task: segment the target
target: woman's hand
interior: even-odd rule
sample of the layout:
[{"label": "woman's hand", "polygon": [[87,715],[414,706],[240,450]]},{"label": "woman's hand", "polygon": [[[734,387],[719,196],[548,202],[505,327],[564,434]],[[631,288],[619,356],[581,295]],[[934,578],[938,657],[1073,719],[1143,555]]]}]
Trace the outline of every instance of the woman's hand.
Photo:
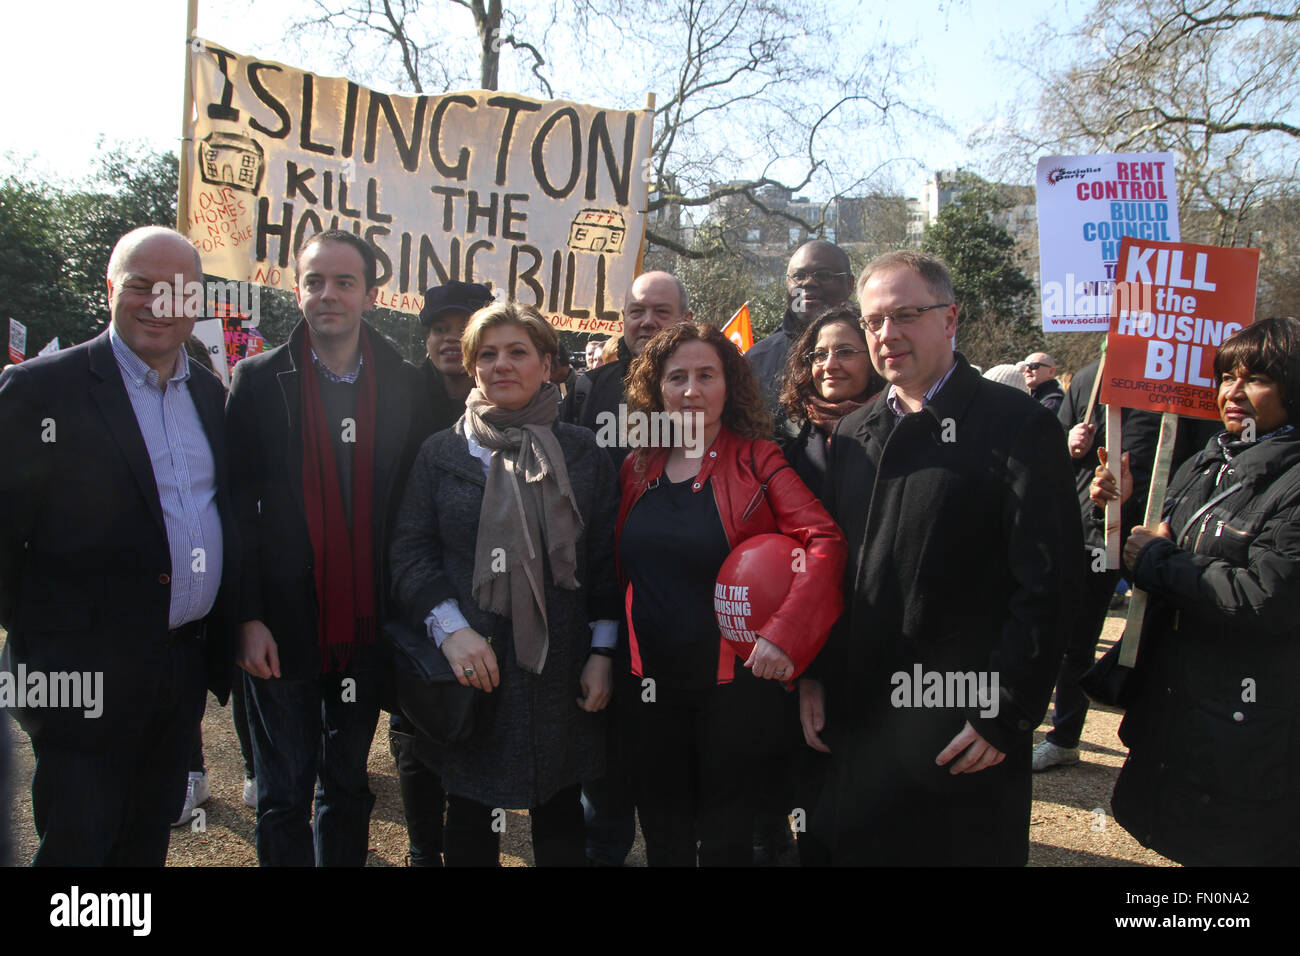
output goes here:
[{"label": "woman's hand", "polygon": [[754,648],[744,666],[750,669],[755,677],[787,681],[794,677],[794,665],[790,657],[778,647],[764,638],[758,637]]},{"label": "woman's hand", "polygon": [[1132,528],[1123,550],[1123,563],[1130,569],[1134,568],[1139,554],[1146,546],[1158,537],[1173,539],[1172,529],[1168,523],[1161,521],[1157,532],[1153,533],[1144,526],[1139,525]]},{"label": "woman's hand", "polygon": [[499,671],[496,657],[488,641],[471,628],[465,627],[454,632],[443,641],[441,649],[450,664],[457,679],[461,684],[489,693],[499,685]]},{"label": "woman's hand", "polygon": [[604,655],[590,654],[584,666],[580,680],[580,688],[583,695],[577,701],[579,707],[585,711],[595,713],[605,708],[611,699],[612,691],[612,659]]},{"label": "woman's hand", "polygon": [[1126,451],[1121,457],[1120,481],[1117,488],[1113,475],[1107,466],[1108,455],[1105,447],[1098,447],[1097,452],[1101,463],[1095,471],[1093,480],[1090,485],[1090,498],[1095,505],[1104,508],[1109,501],[1118,500],[1122,505],[1132,495],[1133,483],[1130,466],[1130,455]]}]

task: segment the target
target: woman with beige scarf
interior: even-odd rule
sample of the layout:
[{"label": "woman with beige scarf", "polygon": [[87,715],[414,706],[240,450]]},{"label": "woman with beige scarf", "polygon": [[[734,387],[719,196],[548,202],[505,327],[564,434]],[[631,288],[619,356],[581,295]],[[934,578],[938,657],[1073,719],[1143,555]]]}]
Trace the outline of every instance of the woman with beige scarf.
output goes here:
[{"label": "woman with beige scarf", "polygon": [[580,783],[602,773],[603,711],[611,694],[611,658],[620,610],[612,553],[617,490],[612,464],[590,431],[557,422],[557,389],[547,380],[559,341],[553,328],[533,309],[513,303],[493,303],[473,315],[462,340],[465,365],[477,382],[459,422],[427,440],[411,473],[392,546],[393,578],[404,611],[436,641],[460,682],[493,699],[470,739],[440,752],[440,772],[449,799],[443,851],[446,865],[497,865],[502,809],[529,809],[537,865],[585,864]]}]

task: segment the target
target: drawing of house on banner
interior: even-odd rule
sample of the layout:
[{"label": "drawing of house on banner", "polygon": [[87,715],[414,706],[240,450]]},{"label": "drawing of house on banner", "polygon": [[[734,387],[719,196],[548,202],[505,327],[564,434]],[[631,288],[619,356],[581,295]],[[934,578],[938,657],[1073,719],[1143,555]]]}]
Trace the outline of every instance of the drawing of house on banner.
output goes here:
[{"label": "drawing of house on banner", "polygon": [[240,190],[257,194],[264,169],[264,151],[257,141],[249,137],[237,134],[213,132],[199,143],[199,170],[204,182],[215,185],[227,185]]}]

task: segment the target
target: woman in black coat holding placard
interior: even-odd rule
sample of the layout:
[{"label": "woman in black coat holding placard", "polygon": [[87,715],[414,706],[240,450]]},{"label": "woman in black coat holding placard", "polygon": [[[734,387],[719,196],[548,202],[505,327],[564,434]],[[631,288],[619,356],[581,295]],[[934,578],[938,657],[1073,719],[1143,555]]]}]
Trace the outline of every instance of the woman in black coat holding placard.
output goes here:
[{"label": "woman in black coat holding placard", "polygon": [[[1111,801],[1117,821],[1145,846],[1188,865],[1300,865],[1300,642],[1300,436],[1300,322],[1290,318],[1260,321],[1227,339],[1217,353],[1218,406],[1225,429],[1171,479],[1158,534],[1135,528],[1123,551],[1133,584],[1151,594],[1135,670],[1136,692],[1119,731],[1130,751]],[[1117,486],[1103,458],[1091,488],[1094,503],[1127,496],[1129,482]]]}]

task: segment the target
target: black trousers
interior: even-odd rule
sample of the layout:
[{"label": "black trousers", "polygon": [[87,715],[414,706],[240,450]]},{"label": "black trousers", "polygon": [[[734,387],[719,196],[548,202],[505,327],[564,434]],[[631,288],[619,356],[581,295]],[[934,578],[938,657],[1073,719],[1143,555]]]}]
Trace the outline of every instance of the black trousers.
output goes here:
[{"label": "black trousers", "polygon": [[32,785],[34,823],[40,840],[33,866],[164,866],[173,821],[178,817],[184,801],[194,732],[206,703],[204,657],[201,642],[191,640],[181,644],[162,644],[153,662],[148,699],[152,709],[135,734],[113,739],[108,747],[81,748],[73,744],[54,745],[39,736],[32,741],[36,764]]},{"label": "black trousers", "polygon": [[[232,672],[231,688],[229,701],[234,725],[244,765],[245,777],[252,780],[255,776],[251,737],[249,726],[242,669],[236,667]],[[191,752],[189,771],[193,773],[200,773],[206,771],[203,748],[201,720],[195,732],[195,739]]]},{"label": "black trousers", "polygon": [[766,803],[762,786],[770,780],[773,755],[781,750],[783,689],[777,682],[756,679],[738,665],[734,682],[699,690],[680,690],[656,684],[649,688],[630,675],[616,688],[615,700],[628,731],[634,789],[649,866],[684,866],[729,866],[752,866],[755,812]]},{"label": "black trousers", "polygon": [[409,860],[412,867],[443,867],[443,835],[446,798],[439,773],[419,759],[415,727],[401,714],[391,714],[389,729],[390,750],[395,760],[401,798],[408,831]]},{"label": "black trousers", "polygon": [[[531,832],[535,863],[537,867],[585,866],[585,828],[580,785],[574,785],[560,791],[540,806],[530,809]],[[499,865],[500,832],[508,822],[503,809],[490,807],[467,798],[449,795],[447,817],[444,832],[444,860],[447,867],[494,867]]]},{"label": "black trousers", "polygon": [[1053,728],[1045,738],[1060,747],[1073,748],[1078,746],[1089,707],[1089,700],[1079,686],[1079,679],[1094,663],[1097,644],[1105,622],[1110,600],[1115,591],[1120,575],[1118,569],[1089,573],[1085,586],[1085,594],[1067,641],[1057,680],[1053,716]]}]

